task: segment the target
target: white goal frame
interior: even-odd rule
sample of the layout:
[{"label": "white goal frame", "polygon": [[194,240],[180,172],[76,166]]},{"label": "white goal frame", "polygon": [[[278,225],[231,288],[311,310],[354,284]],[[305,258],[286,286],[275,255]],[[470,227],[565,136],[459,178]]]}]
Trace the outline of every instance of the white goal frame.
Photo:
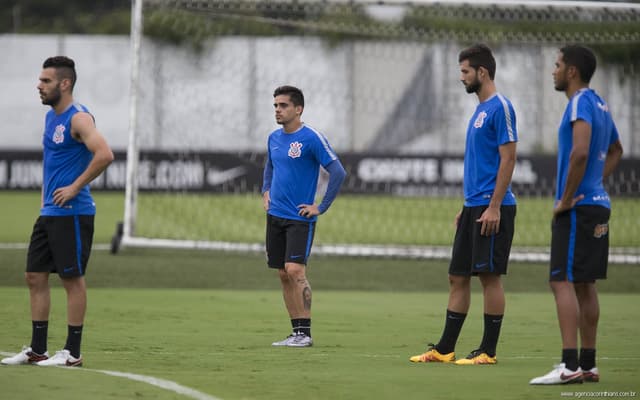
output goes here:
[{"label": "white goal frame", "polygon": [[[115,254],[122,248],[134,247],[215,250],[258,253],[266,251],[263,243],[245,243],[218,241],[204,241],[150,238],[134,236],[137,215],[138,195],[138,185],[136,177],[138,167],[139,155],[136,127],[138,109],[140,60],[143,31],[143,1],[150,3],[163,3],[163,0],[132,0],[132,11],[130,41],[131,45],[131,68],[128,140],[126,170],[124,217],[123,222],[119,223],[111,242],[111,252]],[[351,244],[338,244],[336,245],[316,245],[313,250],[314,254],[353,256],[363,255],[379,257],[392,257],[438,259],[450,259],[451,247],[438,246],[363,245]],[[465,4],[487,6],[508,6],[525,5],[530,8],[544,8],[548,7],[563,8],[600,9],[604,8],[617,9],[623,8],[640,10],[640,3],[594,2],[589,1],[507,0],[413,0],[414,3],[429,4],[451,4],[456,5]],[[514,261],[545,262],[549,260],[548,248],[513,248],[510,259]],[[640,264],[640,256],[625,254],[610,254],[609,258],[612,263]],[[402,5],[407,3],[403,0],[362,0],[355,2],[366,5]],[[332,0],[330,2],[340,4],[346,1]]]}]

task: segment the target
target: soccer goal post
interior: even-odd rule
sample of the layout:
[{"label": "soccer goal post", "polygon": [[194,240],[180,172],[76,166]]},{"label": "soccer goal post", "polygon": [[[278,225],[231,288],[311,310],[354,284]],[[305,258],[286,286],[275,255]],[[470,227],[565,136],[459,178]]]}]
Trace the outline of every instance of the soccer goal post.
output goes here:
[{"label": "soccer goal post", "polygon": [[640,126],[640,84],[636,54],[640,46],[640,4],[611,2],[563,1],[440,0],[380,1],[133,0],[131,24],[131,84],[124,215],[110,243],[113,254],[126,247],[206,249],[248,252],[264,252],[265,215],[261,202],[260,189],[268,134],[277,128],[273,117],[272,94],[275,87],[288,83],[304,89],[306,103],[303,120],[326,135],[349,173],[341,193],[328,213],[319,218],[313,254],[447,259],[450,255],[453,219],[463,202],[461,170],[467,120],[472,114],[478,100],[465,93],[459,82],[458,51],[474,42],[486,42],[493,48],[497,61],[496,85],[515,105],[520,135],[518,160],[513,185],[519,203],[512,260],[547,261],[558,126],[567,98],[554,91],[550,77],[558,47],[567,43],[582,42],[595,50],[601,62],[592,83],[608,99],[625,146],[625,157],[619,171],[606,182],[615,204],[611,224],[611,259],[615,262],[640,262],[639,141],[632,135]]}]

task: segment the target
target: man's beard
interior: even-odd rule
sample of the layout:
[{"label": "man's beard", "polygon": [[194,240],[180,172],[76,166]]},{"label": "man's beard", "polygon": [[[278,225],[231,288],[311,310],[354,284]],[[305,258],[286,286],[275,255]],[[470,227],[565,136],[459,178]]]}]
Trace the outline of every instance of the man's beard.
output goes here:
[{"label": "man's beard", "polygon": [[554,87],[556,91],[562,91],[560,92],[566,91],[568,85],[567,84],[566,80],[564,80],[555,83]]},{"label": "man's beard", "polygon": [[59,86],[56,86],[51,92],[50,94],[45,96],[42,100],[43,105],[49,105],[53,107],[55,107],[59,102],[61,98],[61,94]]},{"label": "man's beard", "polygon": [[476,78],[476,80],[468,85],[465,85],[466,92],[469,93],[478,93],[481,87],[482,86],[480,81]]}]

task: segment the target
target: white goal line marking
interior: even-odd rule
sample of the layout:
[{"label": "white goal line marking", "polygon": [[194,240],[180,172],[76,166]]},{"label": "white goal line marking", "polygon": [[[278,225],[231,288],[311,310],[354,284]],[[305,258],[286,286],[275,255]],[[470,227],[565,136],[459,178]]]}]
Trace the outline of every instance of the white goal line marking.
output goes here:
[{"label": "white goal line marking", "polygon": [[[434,259],[445,260],[451,257],[451,246],[410,246],[351,244],[353,245],[325,245],[319,244],[314,247],[313,254],[318,254],[336,256],[355,256],[362,255],[384,257],[397,257],[417,259]],[[123,238],[122,247],[160,248],[206,250],[217,250],[252,253],[264,253],[264,244],[258,243],[213,242],[203,241],[144,238],[131,237]],[[549,263],[549,253],[548,249],[520,248],[512,248],[509,261],[524,262]],[[619,253],[610,250],[609,257],[609,262],[613,264],[640,264],[640,255],[625,252]],[[23,249],[29,248],[27,243],[0,243],[0,250]],[[94,244],[92,249],[103,251],[110,250],[110,244]]]},{"label": "white goal line marking", "polygon": [[[223,400],[221,399],[182,385],[172,381],[145,375],[136,374],[116,371],[102,370],[79,367],[60,367],[62,368],[72,370],[78,370],[101,373],[110,376],[119,377],[141,382],[167,390],[198,400]],[[0,352],[0,355],[5,356],[13,356],[15,353]]]}]

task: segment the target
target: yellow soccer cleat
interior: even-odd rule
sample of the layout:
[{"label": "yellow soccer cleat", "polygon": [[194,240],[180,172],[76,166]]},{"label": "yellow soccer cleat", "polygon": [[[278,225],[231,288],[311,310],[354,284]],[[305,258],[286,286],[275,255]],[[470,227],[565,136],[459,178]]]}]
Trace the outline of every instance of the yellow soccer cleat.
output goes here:
[{"label": "yellow soccer cleat", "polygon": [[442,354],[435,349],[435,345],[430,343],[429,348],[425,353],[418,355],[410,357],[411,362],[438,362],[447,363],[455,361],[455,353],[451,352],[446,354]]},{"label": "yellow soccer cleat", "polygon": [[481,365],[496,364],[497,362],[496,356],[491,357],[485,352],[479,349],[478,349],[471,352],[466,358],[455,361],[455,365]]}]

